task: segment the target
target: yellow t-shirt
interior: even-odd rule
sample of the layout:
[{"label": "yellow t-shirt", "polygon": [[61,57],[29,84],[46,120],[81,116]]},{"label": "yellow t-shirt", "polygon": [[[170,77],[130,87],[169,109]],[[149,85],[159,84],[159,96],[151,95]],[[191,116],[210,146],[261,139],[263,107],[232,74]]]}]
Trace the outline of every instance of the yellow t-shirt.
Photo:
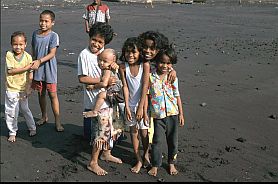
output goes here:
[{"label": "yellow t-shirt", "polygon": [[8,69],[23,68],[28,65],[32,63],[32,58],[30,54],[28,54],[25,50],[20,60],[18,60],[14,57],[14,53],[12,51],[8,51],[6,55],[6,89],[7,91],[16,92],[21,92],[25,91],[26,87],[26,83],[28,78],[28,71],[22,73],[11,75],[13,74],[8,74],[7,71]]}]

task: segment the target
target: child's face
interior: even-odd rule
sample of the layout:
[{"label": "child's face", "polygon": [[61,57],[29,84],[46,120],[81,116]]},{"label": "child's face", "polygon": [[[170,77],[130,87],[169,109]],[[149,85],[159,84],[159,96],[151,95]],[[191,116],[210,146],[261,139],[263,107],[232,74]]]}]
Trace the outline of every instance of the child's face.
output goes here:
[{"label": "child's face", "polygon": [[101,36],[98,34],[98,35],[91,37],[89,42],[89,46],[92,53],[97,54],[105,45],[105,39]]},{"label": "child's face", "polygon": [[43,14],[41,15],[40,16],[40,20],[39,24],[41,31],[46,32],[52,29],[53,24],[54,26],[55,21],[52,21],[51,16],[48,14]]},{"label": "child's face", "polygon": [[104,70],[105,69],[110,69],[111,64],[115,61],[115,58],[113,54],[105,51],[105,50],[100,54],[98,56],[98,64],[100,68],[100,69]]},{"label": "child's face", "polygon": [[145,41],[143,49],[143,55],[145,59],[145,60],[149,61],[153,59],[157,54],[159,51],[159,50],[155,48],[155,45],[153,40],[148,39],[146,40]]},{"label": "child's face", "polygon": [[22,36],[16,36],[12,39],[12,43],[11,43],[13,51],[16,54],[14,55],[19,55],[23,53],[25,50],[27,44],[25,38]]},{"label": "child's face", "polygon": [[168,57],[165,53],[161,58],[159,62],[157,64],[157,71],[162,74],[167,74],[172,67],[172,64],[170,59],[169,56]]},{"label": "child's face", "polygon": [[140,52],[138,50],[136,46],[134,50],[130,48],[126,48],[128,49],[126,50],[124,55],[126,60],[130,65],[134,64],[138,62],[140,56]]}]

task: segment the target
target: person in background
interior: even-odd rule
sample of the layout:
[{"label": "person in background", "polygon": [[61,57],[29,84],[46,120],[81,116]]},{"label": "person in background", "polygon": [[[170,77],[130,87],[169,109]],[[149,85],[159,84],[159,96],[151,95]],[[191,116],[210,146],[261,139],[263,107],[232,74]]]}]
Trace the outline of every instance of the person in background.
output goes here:
[{"label": "person in background", "polygon": [[109,23],[110,17],[109,7],[105,4],[100,1],[102,0],[94,0],[93,3],[86,6],[85,13],[83,14],[83,18],[85,21],[85,30],[88,34],[90,30],[90,29],[92,26],[94,24],[98,22]]}]

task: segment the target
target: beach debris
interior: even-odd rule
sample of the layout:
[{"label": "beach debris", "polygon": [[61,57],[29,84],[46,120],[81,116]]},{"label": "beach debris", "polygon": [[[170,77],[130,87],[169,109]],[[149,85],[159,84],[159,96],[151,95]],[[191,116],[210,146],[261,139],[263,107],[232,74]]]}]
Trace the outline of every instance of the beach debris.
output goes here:
[{"label": "beach debris", "polygon": [[202,158],[208,158],[209,157],[209,153],[206,152],[202,153],[198,152],[198,155]]},{"label": "beach debris", "polygon": [[272,119],[277,120],[278,118],[278,116],[274,114],[272,114],[268,116],[271,120]]},{"label": "beach debris", "polygon": [[166,181],[162,178],[160,178],[156,181],[160,182],[164,182]]},{"label": "beach debris", "polygon": [[241,137],[236,139],[238,142],[243,142],[241,143],[246,142],[246,141],[247,140]]},{"label": "beach debris", "polygon": [[193,0],[172,0],[172,3],[187,4],[193,4]]},{"label": "beach debris", "polygon": [[208,106],[207,105],[207,103],[204,102],[199,105],[202,107]]},{"label": "beach debris", "polygon": [[233,147],[231,146],[226,146],[225,149],[227,152],[231,152],[235,150],[239,150],[240,149],[234,146]]}]

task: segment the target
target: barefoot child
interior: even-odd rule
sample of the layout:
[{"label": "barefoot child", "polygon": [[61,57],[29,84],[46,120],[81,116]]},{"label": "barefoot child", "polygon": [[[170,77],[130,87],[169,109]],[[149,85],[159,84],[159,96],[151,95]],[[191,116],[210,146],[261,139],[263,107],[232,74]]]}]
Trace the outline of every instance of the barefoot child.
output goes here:
[{"label": "barefoot child", "polygon": [[[146,96],[148,88],[149,78],[150,72],[155,69],[155,65],[156,65],[154,58],[155,58],[159,51],[169,46],[169,42],[167,37],[161,33],[157,31],[147,31],[139,35],[140,40],[141,39],[143,50],[144,71],[143,74],[144,78],[143,81],[142,98]],[[150,145],[152,143],[153,131],[153,118],[150,118],[148,133],[149,131],[149,141]],[[168,82],[173,83],[176,77],[176,72],[172,67],[171,71],[168,76]],[[138,120],[140,117],[140,108],[138,108],[137,116]],[[141,107],[141,104],[139,104],[139,107]]]},{"label": "barefoot child", "polygon": [[[102,91],[99,89],[87,89],[87,85],[94,85],[99,83],[101,75],[101,70],[98,65],[97,57],[104,49],[105,45],[110,43],[113,38],[113,30],[111,26],[104,23],[98,22],[91,27],[89,34],[89,46],[82,50],[78,57],[78,74],[79,82],[84,84],[84,107],[85,111],[90,111],[95,105],[97,99],[97,95]],[[117,163],[123,163],[120,159],[115,157],[111,155],[111,149],[104,149],[95,143],[97,143],[96,139],[99,133],[98,128],[99,123],[97,117],[84,117],[84,125],[89,124],[91,129],[87,133],[84,128],[84,134],[91,134],[90,139],[92,146],[92,150],[91,159],[87,167],[91,171],[97,175],[105,175],[109,173],[99,166],[98,161],[98,157],[102,149],[103,150],[100,158],[103,160],[109,161]],[[109,80],[109,84],[112,85],[116,83],[115,77],[111,77]],[[105,100],[101,108],[102,109],[109,107]],[[103,116],[107,115],[107,110],[105,114],[103,112]]]},{"label": "barefoot child", "polygon": [[151,162],[152,168],[148,172],[149,175],[156,176],[158,169],[162,164],[162,145],[165,134],[168,148],[168,154],[169,174],[174,175],[178,174],[178,172],[174,165],[177,160],[178,144],[178,125],[183,126],[184,124],[183,109],[178,87],[178,80],[177,77],[173,84],[168,82],[167,78],[169,74],[169,70],[171,69],[173,64],[176,64],[177,60],[177,56],[173,48],[171,47],[164,49],[160,50],[155,59],[156,63],[156,69],[151,72],[149,85],[150,107],[151,116],[153,119],[154,131],[151,154]]},{"label": "barefoot child", "polygon": [[59,37],[56,32],[52,31],[55,21],[55,15],[52,11],[48,10],[44,10],[40,15],[39,25],[40,29],[34,31],[32,37],[32,44],[33,58],[36,59],[32,68],[34,71],[34,77],[32,85],[33,89],[38,91],[39,102],[42,115],[41,119],[37,123],[37,125],[42,125],[48,121],[47,110],[46,92],[47,90],[51,101],[51,105],[52,109],[55,119],[56,131],[60,132],[65,131],[61,123],[60,115],[59,102],[57,92],[57,67],[56,52],[59,45]]},{"label": "barefoot child", "polygon": [[5,113],[6,123],[9,130],[9,136],[8,141],[12,142],[16,142],[16,136],[18,128],[17,124],[18,124],[17,120],[19,112],[19,107],[26,121],[26,123],[30,132],[29,135],[32,136],[36,135],[36,128],[33,116],[28,106],[28,97],[31,93],[31,86],[33,75],[31,68],[32,64],[32,58],[25,50],[27,43],[27,41],[25,33],[18,31],[19,32],[14,32],[11,36],[12,51],[8,51],[6,55],[6,84],[5,107]]},{"label": "barefoot child", "polygon": [[[125,104],[125,115],[126,123],[130,128],[130,134],[134,152],[136,157],[137,163],[131,168],[131,172],[138,173],[143,165],[148,165],[149,163],[148,146],[149,148],[148,135],[148,122],[144,121],[144,118],[139,121],[138,122],[135,116],[138,106],[143,99],[141,99],[143,79],[143,73],[142,50],[142,45],[139,38],[135,37],[132,37],[127,39],[124,43],[122,50],[122,54],[120,58],[123,62],[120,66],[120,71],[121,77],[123,84],[123,88]],[[139,147],[140,143],[139,134],[140,134],[144,152],[143,155],[143,160],[142,160]],[[146,111],[143,115],[147,115]]]}]

